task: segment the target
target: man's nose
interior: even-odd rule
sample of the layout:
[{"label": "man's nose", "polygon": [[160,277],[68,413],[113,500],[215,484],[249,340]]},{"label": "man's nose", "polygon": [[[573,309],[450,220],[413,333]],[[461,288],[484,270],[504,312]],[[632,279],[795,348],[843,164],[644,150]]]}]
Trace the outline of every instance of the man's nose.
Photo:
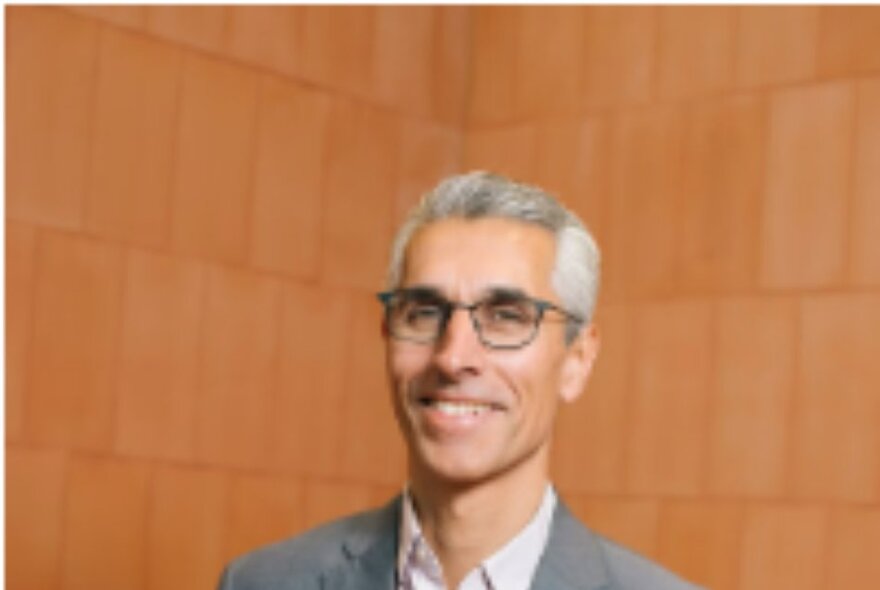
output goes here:
[{"label": "man's nose", "polygon": [[485,350],[475,326],[470,311],[462,308],[455,308],[451,312],[444,329],[437,342],[434,355],[435,363],[441,371],[451,376],[469,372],[474,373],[480,371],[484,360]]}]

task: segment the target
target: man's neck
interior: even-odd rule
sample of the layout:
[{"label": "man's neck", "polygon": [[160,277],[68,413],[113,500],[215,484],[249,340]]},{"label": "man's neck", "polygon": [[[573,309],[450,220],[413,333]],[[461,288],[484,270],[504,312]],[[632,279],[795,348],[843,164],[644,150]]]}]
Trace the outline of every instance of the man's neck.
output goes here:
[{"label": "man's neck", "polygon": [[548,482],[546,472],[530,473],[526,470],[513,470],[503,476],[471,485],[437,482],[425,477],[412,477],[411,491],[423,534],[442,565],[447,588],[456,588],[468,573],[503,546],[520,532],[537,512],[547,488]]}]

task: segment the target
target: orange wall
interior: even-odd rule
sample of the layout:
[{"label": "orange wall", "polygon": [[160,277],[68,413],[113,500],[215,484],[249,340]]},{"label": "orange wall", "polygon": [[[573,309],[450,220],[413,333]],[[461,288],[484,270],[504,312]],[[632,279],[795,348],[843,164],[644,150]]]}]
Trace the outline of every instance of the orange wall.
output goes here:
[{"label": "orange wall", "polygon": [[387,406],[374,300],[394,224],[420,191],[451,170],[488,166],[549,186],[583,215],[603,245],[606,270],[599,315],[605,344],[593,384],[560,424],[554,471],[565,498],[596,527],[718,590],[869,588],[880,576],[874,550],[880,543],[880,181],[880,8],[269,8],[7,8],[7,161],[6,570],[9,589],[211,589],[223,562],[234,554],[344,512],[380,502],[401,484],[403,452]]},{"label": "orange wall", "polygon": [[212,589],[223,563],[235,554],[344,512],[380,502],[400,487],[403,453],[386,400],[375,300],[394,223],[424,188],[460,166],[469,16],[464,8],[76,8],[7,8],[7,579],[9,589]]},{"label": "orange wall", "polygon": [[471,95],[465,137],[465,168],[490,167],[558,190],[595,230],[604,251],[605,272],[598,319],[606,343],[587,395],[563,416],[556,453],[556,478],[584,519],[715,590],[880,588],[880,266],[880,8],[527,7],[474,9]]}]

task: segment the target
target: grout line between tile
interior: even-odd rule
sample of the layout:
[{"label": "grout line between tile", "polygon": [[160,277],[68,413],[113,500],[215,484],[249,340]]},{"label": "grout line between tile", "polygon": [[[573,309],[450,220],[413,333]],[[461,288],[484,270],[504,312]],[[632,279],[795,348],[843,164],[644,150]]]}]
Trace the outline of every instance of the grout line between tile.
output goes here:
[{"label": "grout line between tile", "polygon": [[849,134],[845,191],[845,198],[843,202],[844,212],[844,242],[842,246],[843,260],[841,271],[841,283],[844,288],[849,285],[857,283],[854,265],[854,256],[856,252],[855,235],[854,228],[858,185],[857,180],[857,174],[859,169],[860,141],[860,128],[858,124],[863,106],[859,82],[852,82],[850,86],[851,98],[850,96],[851,107],[849,115]]},{"label": "grout line between tile", "polygon": [[154,569],[151,565],[153,561],[152,525],[156,510],[156,493],[157,467],[155,463],[148,463],[144,466],[147,471],[145,484],[144,531],[144,557],[143,588],[148,590],[152,588],[151,580],[153,577]]},{"label": "grout line between tile", "polygon": [[41,285],[44,281],[41,261],[46,249],[45,240],[43,236],[44,230],[37,225],[34,229],[32,284],[31,302],[28,321],[28,336],[25,352],[25,356],[21,410],[22,415],[21,440],[27,443],[38,439],[30,434],[31,414],[36,406],[34,396],[33,377],[36,371],[37,363],[35,356],[35,335],[40,299]]},{"label": "grout line between tile", "polygon": [[787,427],[784,457],[785,455],[782,496],[787,499],[796,498],[795,489],[796,464],[797,452],[796,446],[797,438],[797,419],[800,412],[799,395],[802,385],[800,377],[802,361],[802,354],[801,343],[803,339],[804,305],[803,297],[792,297],[792,303],[794,318],[794,328],[792,354],[791,381],[786,408],[786,418],[785,423]]},{"label": "grout line between tile", "polygon": [[63,459],[62,490],[59,530],[59,541],[55,556],[56,566],[55,577],[56,587],[64,587],[65,575],[65,557],[68,545],[67,538],[67,533],[70,509],[70,491],[72,479],[72,464],[73,459],[72,452],[68,450],[63,450]]},{"label": "grout line between tile", "polygon": [[173,252],[175,215],[176,209],[175,189],[179,173],[179,157],[181,150],[180,146],[181,142],[184,99],[185,76],[187,57],[182,51],[173,48],[176,56],[175,75],[174,106],[172,116],[172,123],[173,133],[170,151],[168,155],[169,165],[169,172],[165,189],[166,210],[164,235],[159,250],[169,252]]},{"label": "grout line between tile", "polygon": [[249,267],[254,266],[254,225],[256,206],[257,173],[261,140],[261,126],[266,92],[264,77],[256,74],[253,78],[253,94],[254,98],[253,111],[251,115],[251,131],[248,163],[247,170],[245,204],[242,224],[244,237],[243,242],[244,251],[241,255],[242,266]]},{"label": "grout line between tile", "polygon": [[206,395],[205,372],[208,311],[210,296],[210,285],[214,270],[207,265],[199,265],[200,282],[199,309],[197,332],[196,369],[195,384],[193,392],[193,405],[194,409],[190,431],[189,452],[191,459],[194,463],[207,465],[211,462],[204,459],[200,451],[201,413],[206,401]]},{"label": "grout line between tile", "polygon": [[[28,439],[27,418],[27,400],[31,398],[32,376],[34,361],[34,352],[33,347],[38,288],[39,251],[38,247],[40,231],[39,227],[28,224],[32,237],[28,255],[28,264],[30,268],[30,284],[25,295],[28,301],[27,312],[24,322],[25,335],[23,344],[23,354],[24,358],[20,386],[21,403],[18,439],[24,441]],[[4,301],[4,315],[8,311],[8,293],[4,290],[2,297]],[[11,441],[8,436],[8,423],[4,421],[4,431],[7,449]],[[6,249],[8,244],[8,235],[6,235],[3,247]],[[7,221],[3,231],[7,231],[9,222]],[[4,257],[4,264],[8,263]],[[5,274],[3,279],[8,280]]]},{"label": "grout line between tile", "polygon": [[279,281],[274,281],[275,299],[274,305],[275,309],[273,326],[274,330],[272,350],[270,364],[271,370],[268,399],[269,415],[267,427],[268,431],[265,439],[268,446],[264,453],[266,464],[269,470],[279,469],[280,464],[278,450],[279,431],[284,425],[284,418],[281,414],[280,409],[281,388],[283,384],[282,374],[282,351],[285,321],[285,312],[286,290],[284,284]]},{"label": "grout line between tile", "polygon": [[714,485],[715,446],[712,433],[718,431],[715,427],[718,402],[720,394],[719,360],[721,333],[720,319],[721,313],[719,300],[715,298],[708,301],[708,343],[709,347],[708,362],[708,369],[709,377],[707,385],[706,400],[702,428],[703,449],[701,471],[702,483],[701,497],[708,499],[714,498],[717,489]]},{"label": "grout line between tile", "polygon": [[119,431],[122,408],[122,365],[124,357],[126,318],[126,303],[128,298],[129,284],[129,271],[131,263],[131,254],[129,248],[113,247],[118,250],[119,260],[117,292],[117,300],[118,308],[116,312],[112,357],[112,366],[110,380],[111,399],[110,404],[110,434],[107,447],[113,454],[119,447]]},{"label": "grout line between tile", "polygon": [[82,192],[80,196],[78,230],[87,233],[91,232],[88,221],[93,197],[92,193],[94,188],[93,170],[94,166],[96,133],[98,114],[99,87],[102,77],[102,57],[106,44],[106,25],[100,22],[95,24],[95,51],[90,79],[86,117],[86,147],[83,165]]}]

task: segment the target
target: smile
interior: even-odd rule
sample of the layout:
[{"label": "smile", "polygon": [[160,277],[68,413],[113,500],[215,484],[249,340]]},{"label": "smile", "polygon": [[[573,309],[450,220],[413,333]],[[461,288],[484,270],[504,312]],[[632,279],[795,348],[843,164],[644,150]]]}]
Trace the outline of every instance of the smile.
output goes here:
[{"label": "smile", "polygon": [[504,411],[504,407],[498,403],[476,399],[459,398],[428,395],[417,399],[417,406],[420,410],[421,420],[422,425],[435,434],[451,435],[456,434],[466,434],[480,428],[495,416]]},{"label": "smile", "polygon": [[468,401],[460,401],[438,400],[426,399],[422,401],[423,405],[429,406],[446,415],[451,416],[477,416],[486,413],[492,409],[491,404]]}]

